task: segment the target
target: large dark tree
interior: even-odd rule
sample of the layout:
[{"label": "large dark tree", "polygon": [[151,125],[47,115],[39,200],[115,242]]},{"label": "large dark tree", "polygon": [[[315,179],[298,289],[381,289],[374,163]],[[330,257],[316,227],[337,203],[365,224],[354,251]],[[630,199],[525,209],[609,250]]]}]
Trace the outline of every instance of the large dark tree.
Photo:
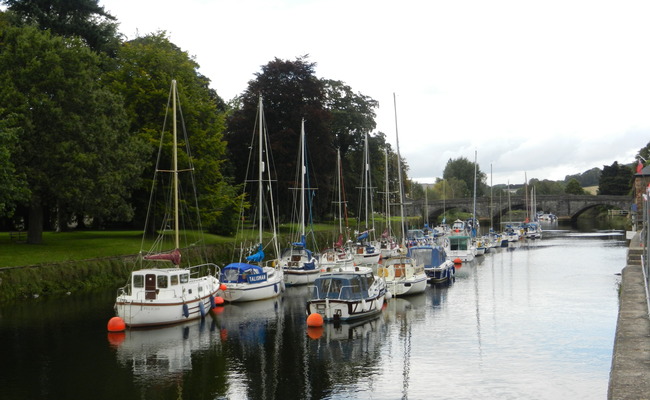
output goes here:
[{"label": "large dark tree", "polygon": [[132,210],[125,201],[141,170],[141,142],[127,134],[126,118],[120,98],[102,86],[99,56],[78,39],[68,39],[31,27],[18,27],[4,26],[0,33],[0,119],[17,133],[18,145],[10,157],[15,169],[24,175],[29,192],[28,243],[41,243],[45,211],[56,210],[61,222],[66,216],[79,214],[111,219],[129,218]]},{"label": "large dark tree", "polygon": [[16,18],[16,22],[36,26],[53,34],[68,37],[79,37],[94,51],[106,53],[113,56],[119,44],[119,36],[117,32],[118,24],[114,16],[110,15],[98,4],[98,0],[0,0],[0,4],[5,4]]},{"label": "large dark tree", "polygon": [[301,121],[304,117],[310,170],[313,174],[309,185],[318,188],[314,205],[321,214],[334,183],[333,176],[335,161],[332,132],[328,129],[331,115],[325,107],[325,92],[323,82],[316,77],[314,71],[315,63],[309,62],[304,56],[292,61],[275,59],[262,67],[262,71],[256,74],[256,78],[250,81],[248,87],[240,99],[240,108],[233,112],[228,122],[226,137],[235,175],[238,182],[246,180],[246,169],[249,156],[249,145],[254,134],[259,96],[263,97],[264,114],[271,144],[271,150],[278,182],[279,213],[286,218],[292,207],[292,200],[291,188],[296,188],[296,168]]},{"label": "large dark tree", "polygon": [[604,166],[601,176],[598,190],[598,194],[603,195],[625,195],[629,194],[632,187],[631,182],[632,182],[633,172],[630,167],[623,165],[619,165],[616,160],[611,166]]}]

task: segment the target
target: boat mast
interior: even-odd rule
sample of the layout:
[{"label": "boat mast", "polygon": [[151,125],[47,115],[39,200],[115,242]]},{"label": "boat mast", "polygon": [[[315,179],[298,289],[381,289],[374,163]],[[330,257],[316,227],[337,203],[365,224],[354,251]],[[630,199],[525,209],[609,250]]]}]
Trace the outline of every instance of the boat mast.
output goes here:
[{"label": "boat mast", "polygon": [[472,233],[472,235],[474,238],[477,234],[476,205],[477,183],[477,152],[475,149],[474,174],[473,207]]},{"label": "boat mast", "polygon": [[398,172],[399,192],[400,205],[401,231],[402,236],[401,239],[402,245],[404,245],[406,236],[404,224],[404,212],[403,205],[404,207],[403,194],[402,180],[401,167],[401,158],[399,146],[398,126],[397,119],[396,98],[395,93],[393,93],[394,101],[395,126],[396,132],[396,139],[397,161]]},{"label": "boat mast", "polygon": [[172,165],[174,197],[174,239],[175,249],[180,249],[179,216],[179,203],[178,170],[177,141],[177,131],[176,100],[177,95],[176,92],[176,87],[177,83],[176,80],[172,80],[172,123],[173,127],[172,132],[172,146],[173,150],[172,155]]},{"label": "boat mast", "polygon": [[385,199],[386,215],[386,219],[387,231],[388,237],[392,236],[391,222],[390,203],[389,177],[388,168],[389,165],[388,160],[388,150],[386,147],[385,152]]},{"label": "boat mast", "polygon": [[300,150],[300,173],[301,177],[300,202],[300,217],[299,215],[300,223],[301,235],[300,237],[301,241],[305,240],[305,184],[306,167],[305,154],[305,149],[306,145],[305,140],[304,117],[301,123]]},{"label": "boat mast", "polygon": [[259,163],[258,174],[258,217],[259,219],[258,224],[259,230],[258,229],[259,244],[263,243],[263,197],[262,199],[263,191],[263,174],[265,167],[263,159],[263,99],[261,95],[259,97],[259,134],[258,141],[259,139],[258,159]]}]

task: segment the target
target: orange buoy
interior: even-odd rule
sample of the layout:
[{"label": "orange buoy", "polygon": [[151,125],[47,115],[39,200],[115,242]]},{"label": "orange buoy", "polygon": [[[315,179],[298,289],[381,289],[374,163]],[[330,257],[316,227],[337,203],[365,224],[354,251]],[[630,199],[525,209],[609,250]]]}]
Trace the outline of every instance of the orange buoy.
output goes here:
[{"label": "orange buoy", "polygon": [[323,334],[324,328],[321,326],[309,326],[307,329],[307,335],[308,335],[310,339],[312,339],[316,340],[321,338]]},{"label": "orange buoy", "polygon": [[227,290],[227,286],[223,283],[221,283],[219,287],[220,289],[220,290],[224,291]]},{"label": "orange buoy", "polygon": [[222,297],[218,296],[216,296],[215,299],[215,304],[216,306],[220,306],[224,305],[225,301]]},{"label": "orange buoy", "polygon": [[462,260],[460,258],[456,258],[455,260],[454,258],[454,264],[462,264]]},{"label": "orange buoy", "polygon": [[318,313],[313,313],[308,316],[307,321],[307,326],[310,327],[322,327],[324,322],[322,315]]},{"label": "orange buoy", "polygon": [[126,327],[125,323],[122,318],[116,316],[111,318],[108,323],[107,326],[109,332],[120,332],[124,331]]}]

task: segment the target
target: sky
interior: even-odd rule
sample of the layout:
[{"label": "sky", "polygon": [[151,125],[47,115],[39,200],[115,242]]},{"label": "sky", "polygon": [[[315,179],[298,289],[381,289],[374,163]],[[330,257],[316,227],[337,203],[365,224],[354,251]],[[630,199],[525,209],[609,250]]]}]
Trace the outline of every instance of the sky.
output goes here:
[{"label": "sky", "polygon": [[409,178],[427,184],[441,176],[448,160],[463,157],[478,162],[480,169],[488,175],[488,182],[522,184],[525,178],[561,180],[566,176],[617,162],[630,164],[639,150],[650,141],[650,1],[509,0],[403,0],[399,1],[368,0],[99,0],[99,4],[118,19],[121,31],[128,40],[164,29],[171,41],[196,59],[200,73],[210,78],[212,87],[226,101],[243,92],[256,72],[275,58],[291,61],[308,53],[317,77],[343,81],[354,91],[378,100],[377,131],[383,132],[394,147],[398,131],[400,152],[410,167]]}]

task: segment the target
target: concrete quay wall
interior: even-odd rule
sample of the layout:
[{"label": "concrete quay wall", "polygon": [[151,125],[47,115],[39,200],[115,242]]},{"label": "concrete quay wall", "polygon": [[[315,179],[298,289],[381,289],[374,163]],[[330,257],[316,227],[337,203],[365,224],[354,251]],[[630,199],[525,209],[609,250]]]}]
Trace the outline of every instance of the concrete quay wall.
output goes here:
[{"label": "concrete quay wall", "polygon": [[628,249],[627,266],[623,269],[622,274],[619,302],[619,309],[607,398],[613,400],[650,399],[650,320],[644,275],[640,261],[640,254],[642,250],[638,234],[632,238]]}]

